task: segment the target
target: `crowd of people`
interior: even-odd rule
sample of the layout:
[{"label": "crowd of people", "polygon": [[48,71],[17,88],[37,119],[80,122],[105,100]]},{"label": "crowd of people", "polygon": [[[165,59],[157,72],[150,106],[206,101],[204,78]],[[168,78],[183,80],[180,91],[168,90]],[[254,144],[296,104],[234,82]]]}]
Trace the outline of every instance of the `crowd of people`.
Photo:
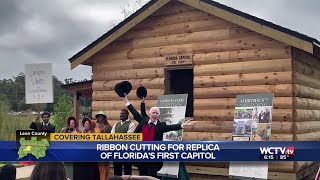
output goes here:
[{"label": "crowd of people", "polygon": [[[60,132],[65,133],[133,133],[142,133],[143,137],[143,141],[162,141],[164,132],[183,129],[186,126],[193,126],[195,122],[190,119],[181,124],[167,125],[166,123],[159,121],[160,111],[158,107],[152,107],[149,112],[149,117],[147,114],[145,108],[145,98],[142,99],[141,104],[141,113],[137,112],[136,110],[130,102],[126,95],[123,97],[124,103],[127,108],[120,111],[119,118],[120,120],[112,126],[108,123],[106,112],[101,111],[96,114],[96,122],[88,118],[83,118],[82,120],[83,130],[80,131],[76,118],[72,117],[67,118],[66,125]],[[88,163],[73,163],[73,179],[99,179],[103,180],[110,179],[148,179],[153,180],[159,178],[156,173],[162,168],[162,162],[139,162],[133,164],[129,162],[113,162],[114,176],[110,178],[110,166],[109,162],[99,162],[97,163],[92,162]],[[56,131],[54,125],[49,122],[50,114],[46,112],[42,114],[42,123],[37,119],[31,123],[30,128],[37,130],[49,130],[52,134]],[[58,163],[47,164],[41,163],[36,163],[35,171],[39,174],[40,173],[50,166],[58,166],[54,168],[62,169],[62,165]],[[139,171],[139,176],[132,176],[132,167],[133,165],[137,167]],[[66,179],[64,172],[55,170],[55,173],[61,174],[61,177],[54,179]],[[131,112],[134,118],[138,123],[137,125],[131,120],[129,118],[129,111]],[[38,179],[34,176],[38,174],[32,174],[32,179]],[[65,166],[69,166],[67,162]]]},{"label": "crowd of people", "polygon": [[252,119],[252,111],[251,109],[247,110],[240,109],[242,110],[236,110],[234,117],[234,119]]},{"label": "crowd of people", "polygon": [[[70,180],[67,176],[66,169],[64,163],[60,162],[40,162],[35,165],[35,166],[33,170],[29,179],[32,180]],[[0,179],[3,180],[16,180],[17,176],[17,170],[15,166],[11,164],[5,164],[0,170]],[[107,180],[157,180],[157,178],[156,178],[145,176],[126,175],[120,176],[114,175],[116,176],[111,176],[106,179]],[[91,179],[95,179],[93,178],[88,178]],[[83,179],[85,178],[81,178],[79,179]]]}]

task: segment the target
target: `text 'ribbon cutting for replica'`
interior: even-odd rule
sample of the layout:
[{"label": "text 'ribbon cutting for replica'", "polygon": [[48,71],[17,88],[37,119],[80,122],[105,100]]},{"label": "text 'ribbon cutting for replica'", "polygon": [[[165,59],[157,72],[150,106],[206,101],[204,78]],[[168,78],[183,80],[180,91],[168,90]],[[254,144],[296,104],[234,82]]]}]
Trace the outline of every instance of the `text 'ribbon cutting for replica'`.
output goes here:
[{"label": "text 'ribbon cutting for replica'", "polygon": [[88,141],[79,140],[51,141],[35,137],[28,139],[23,137],[18,141],[0,141],[0,161],[72,161],[76,162],[81,161],[143,161],[209,161],[299,161],[319,161],[320,142],[316,141],[295,142],[289,141],[270,141],[266,142],[238,141],[151,141]]}]

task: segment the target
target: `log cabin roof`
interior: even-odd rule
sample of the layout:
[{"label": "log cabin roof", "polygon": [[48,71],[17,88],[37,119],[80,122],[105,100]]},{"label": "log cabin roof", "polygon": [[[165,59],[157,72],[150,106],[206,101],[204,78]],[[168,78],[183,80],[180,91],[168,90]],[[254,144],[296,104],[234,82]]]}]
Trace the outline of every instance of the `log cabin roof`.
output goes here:
[{"label": "log cabin roof", "polygon": [[[320,57],[320,42],[316,39],[300,33],[275,24],[227,6],[211,0],[177,0],[198,9],[244,27],[289,45]],[[86,64],[85,61],[100,50],[108,45],[140,22],[172,0],[151,0],[151,1],[110,30],[69,59],[72,69],[81,64]]]},{"label": "log cabin roof", "polygon": [[68,88],[80,85],[83,86],[81,85],[86,85],[91,86],[93,81],[91,80],[83,80],[85,81],[75,82],[74,82],[66,84],[62,84],[61,87],[64,88]]},{"label": "log cabin roof", "polygon": [[92,85],[93,81],[91,80],[85,80],[87,81],[75,82],[61,85],[62,88],[71,93],[75,92],[78,93],[82,94],[82,96],[91,97],[92,91]]}]

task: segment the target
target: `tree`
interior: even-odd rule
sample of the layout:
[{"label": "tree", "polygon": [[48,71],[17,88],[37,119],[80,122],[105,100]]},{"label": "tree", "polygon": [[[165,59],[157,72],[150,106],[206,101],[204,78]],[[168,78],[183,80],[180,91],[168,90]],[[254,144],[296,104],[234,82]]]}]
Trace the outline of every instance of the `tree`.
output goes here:
[{"label": "tree", "polygon": [[68,117],[72,115],[72,98],[66,94],[63,94],[62,96],[58,98],[58,102],[54,105],[54,123],[56,127],[56,130],[59,131],[64,127],[66,127],[66,121]]},{"label": "tree", "polygon": [[59,97],[60,97],[65,94],[68,93],[61,87],[62,83],[56,76],[53,76],[53,86],[54,92],[53,92],[54,94],[54,103],[50,103],[46,105],[46,111],[52,112],[54,109],[54,104],[55,103],[58,102]]},{"label": "tree", "polygon": [[128,3],[125,7],[121,7],[121,13],[123,14],[124,18],[128,18],[128,17],[139,9],[150,0],[134,0],[136,1],[132,4],[134,5],[132,5]]},{"label": "tree", "polygon": [[7,106],[8,107],[8,111],[10,107],[11,106],[9,101],[6,95],[2,93],[0,95],[0,103]]},{"label": "tree", "polygon": [[[7,98],[4,94],[0,94],[0,127],[5,127],[5,125],[7,118],[6,118],[8,114],[9,110],[9,102]],[[8,129],[2,129],[5,131]],[[3,138],[1,135],[1,139]]]},{"label": "tree", "polygon": [[4,94],[0,94],[0,124],[4,119],[4,118],[7,114],[8,113],[10,108],[10,104],[7,98]]},{"label": "tree", "polygon": [[[6,94],[9,99],[10,103],[12,106],[12,110],[17,111],[26,110],[30,105],[25,104],[25,77],[24,73],[20,72],[18,75],[13,77],[13,86],[10,87],[10,92],[6,92],[10,94]],[[9,95],[11,96],[8,96]]]},{"label": "tree", "polygon": [[4,99],[9,103],[10,107],[11,107],[13,102],[11,101],[11,97],[14,97],[13,93],[14,87],[14,81],[11,79],[2,79],[4,80],[0,80],[0,94],[3,94],[1,95],[3,99],[0,99],[0,101],[4,100]]}]

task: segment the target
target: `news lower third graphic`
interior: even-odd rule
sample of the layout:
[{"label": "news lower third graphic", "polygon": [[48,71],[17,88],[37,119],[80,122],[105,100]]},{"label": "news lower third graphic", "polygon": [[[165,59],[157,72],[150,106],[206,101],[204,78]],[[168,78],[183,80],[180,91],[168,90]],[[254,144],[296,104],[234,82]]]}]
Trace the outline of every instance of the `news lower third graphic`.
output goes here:
[{"label": "news lower third graphic", "polygon": [[320,141],[221,141],[142,141],[141,134],[137,134],[133,133],[126,136],[119,134],[106,133],[94,134],[77,133],[76,135],[71,133],[50,133],[46,131],[20,130],[16,132],[16,141],[0,141],[0,161],[48,161],[52,162],[57,161],[82,162],[99,162],[122,161],[135,162],[139,161],[150,162],[168,161],[175,162],[179,161],[183,162],[222,161],[320,161]]},{"label": "news lower third graphic", "polygon": [[49,137],[50,132],[48,131],[25,130],[19,130],[17,131],[16,132],[16,139],[20,144],[20,146],[18,152],[19,159],[20,159],[29,155],[30,154],[34,156],[37,159],[41,158],[46,156],[46,152],[50,145],[49,142]]}]

